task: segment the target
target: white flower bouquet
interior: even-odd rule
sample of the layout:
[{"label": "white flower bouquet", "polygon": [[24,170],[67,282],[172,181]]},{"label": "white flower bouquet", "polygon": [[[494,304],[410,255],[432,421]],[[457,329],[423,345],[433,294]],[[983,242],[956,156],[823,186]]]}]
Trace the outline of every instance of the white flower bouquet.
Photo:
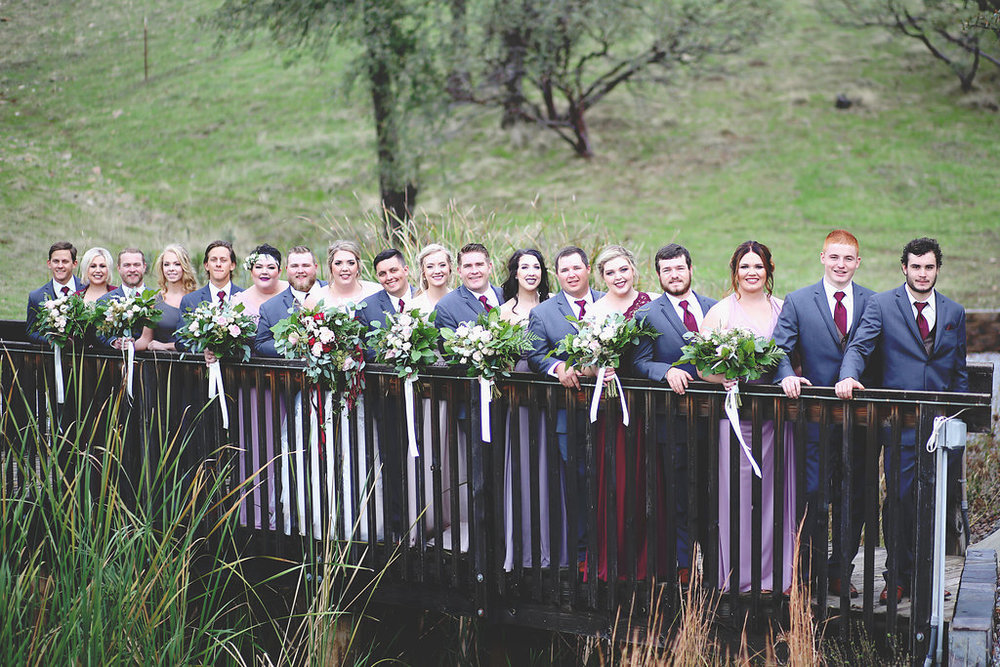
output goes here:
[{"label": "white flower bouquet", "polygon": [[244,313],[244,304],[231,305],[228,301],[222,308],[207,300],[184,315],[183,325],[176,332],[177,338],[183,342],[187,348],[195,352],[202,352],[208,350],[221,359],[235,359],[245,361],[251,356],[251,341],[256,332],[256,322],[252,316]]},{"label": "white flower bouquet", "polygon": [[481,435],[484,442],[491,442],[491,430],[489,420],[489,408],[494,394],[500,394],[495,385],[496,377],[509,377],[511,370],[521,354],[530,349],[536,337],[522,325],[501,319],[499,307],[487,312],[482,312],[474,323],[462,323],[454,330],[444,329],[440,332],[444,340],[445,359],[448,364],[468,366],[466,376],[478,378],[480,387],[480,403]]},{"label": "white flower bouquet", "polygon": [[388,315],[384,327],[381,321],[373,321],[374,329],[366,335],[375,352],[377,361],[392,366],[399,377],[404,380],[404,398],[406,414],[408,443],[410,455],[414,457],[420,456],[416,441],[414,384],[419,372],[434,363],[437,358],[438,329],[433,324],[436,314],[433,310],[428,316],[416,309],[409,312]]}]

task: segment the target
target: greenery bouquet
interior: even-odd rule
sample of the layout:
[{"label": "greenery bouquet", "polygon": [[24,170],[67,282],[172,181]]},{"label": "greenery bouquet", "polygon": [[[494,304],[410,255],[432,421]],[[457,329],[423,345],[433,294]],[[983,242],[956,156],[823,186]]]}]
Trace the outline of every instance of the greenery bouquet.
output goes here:
[{"label": "greenery bouquet", "polygon": [[[628,318],[619,313],[614,312],[601,316],[588,316],[581,320],[570,315],[566,318],[577,326],[577,332],[568,334],[549,355],[566,355],[566,366],[598,368],[594,395],[591,402],[590,417],[592,423],[596,421],[600,400],[604,392],[606,368],[618,368],[625,351],[638,343],[640,336],[656,337],[660,334],[643,320]],[[623,423],[627,426],[630,420],[629,413],[619,378],[616,373],[607,388],[607,397],[612,398],[619,397],[622,409]]]},{"label": "greenery bouquet", "polygon": [[491,442],[491,432],[489,424],[489,404],[497,391],[495,384],[496,377],[507,377],[520,356],[530,348],[536,337],[522,325],[502,319],[498,307],[488,312],[481,313],[474,323],[462,323],[454,330],[444,329],[440,332],[444,340],[445,359],[448,364],[467,366],[467,376],[479,378],[481,409],[481,433],[484,442]]},{"label": "greenery bouquet", "polygon": [[[716,374],[722,375],[729,380],[757,380],[770,368],[774,367],[786,353],[771,340],[757,336],[752,332],[738,327],[727,331],[714,330],[706,333],[690,332],[684,336],[690,342],[681,348],[682,355],[673,365],[692,363],[703,375]],[[761,476],[760,469],[744,439],[739,420],[738,408],[741,404],[738,383],[728,389],[724,406],[728,418],[746,457],[757,476]]]},{"label": "greenery bouquet", "polygon": [[30,330],[44,336],[53,345],[55,368],[56,399],[59,404],[65,403],[61,354],[62,348],[76,340],[82,340],[93,318],[93,307],[76,293],[43,301],[40,306],[34,322],[30,323]]},{"label": "greenery bouquet", "polygon": [[374,348],[377,362],[392,366],[397,375],[404,380],[404,393],[409,451],[411,456],[416,457],[420,455],[416,440],[414,384],[419,372],[434,363],[437,358],[438,329],[433,324],[436,312],[424,315],[418,308],[410,311],[388,315],[384,327],[381,321],[373,321],[374,330],[368,333],[369,344]]},{"label": "greenery bouquet", "polygon": [[[189,349],[195,352],[211,351],[219,359],[237,359],[243,362],[250,358],[251,351],[250,342],[256,331],[256,323],[250,315],[245,313],[243,304],[232,305],[228,302],[221,307],[207,300],[184,315],[184,324],[177,330],[176,335]],[[228,411],[224,397],[224,388],[221,370],[218,359],[208,364],[209,380],[208,397],[210,401],[219,395],[223,428],[228,429]]]},{"label": "greenery bouquet", "polygon": [[139,294],[117,299],[99,300],[95,306],[93,323],[98,333],[110,338],[121,338],[128,341],[122,351],[125,358],[126,389],[129,397],[133,396],[132,386],[133,382],[134,349],[134,331],[144,326],[151,327],[159,320],[162,314],[156,307],[156,291],[148,289]]}]

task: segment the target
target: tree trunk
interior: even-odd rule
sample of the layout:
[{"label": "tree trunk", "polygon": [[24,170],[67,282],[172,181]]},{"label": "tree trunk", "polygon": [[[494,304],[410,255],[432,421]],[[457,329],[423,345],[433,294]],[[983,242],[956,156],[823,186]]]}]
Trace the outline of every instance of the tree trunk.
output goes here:
[{"label": "tree trunk", "polygon": [[523,36],[519,30],[511,30],[504,33],[503,41],[506,49],[506,55],[503,67],[503,75],[505,92],[503,99],[503,115],[501,121],[501,128],[509,128],[524,119],[523,106],[525,99],[523,91],[523,80],[525,73],[524,59],[525,49]]},{"label": "tree trunk", "polygon": [[368,66],[375,124],[377,161],[386,237],[391,240],[401,235],[404,221],[409,220],[416,201],[417,187],[407,175],[401,159],[403,148],[398,126],[395,92],[396,85],[394,73],[391,66],[377,48],[370,48]]},{"label": "tree trunk", "polygon": [[569,117],[575,138],[573,145],[577,155],[584,158],[589,158],[593,157],[593,153],[588,130],[584,117],[584,110],[578,105],[572,102],[570,102]]}]

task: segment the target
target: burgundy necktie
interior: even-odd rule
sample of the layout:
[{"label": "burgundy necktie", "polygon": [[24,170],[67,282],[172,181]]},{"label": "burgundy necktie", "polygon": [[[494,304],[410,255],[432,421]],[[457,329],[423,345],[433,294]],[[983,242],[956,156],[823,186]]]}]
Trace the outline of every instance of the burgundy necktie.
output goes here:
[{"label": "burgundy necktie", "polygon": [[224,303],[226,294],[224,290],[220,290],[217,294],[217,295],[219,299],[219,304],[221,307]]},{"label": "burgundy necktie", "polygon": [[915,302],[914,305],[917,310],[917,314],[916,321],[921,339],[925,340],[929,337],[930,329],[928,323],[923,313],[924,308],[929,304],[925,302]]},{"label": "burgundy necktie", "polygon": [[683,310],[684,314],[683,321],[685,326],[689,332],[698,332],[699,328],[695,317],[689,309],[689,302],[686,300],[682,300],[678,303]]},{"label": "burgundy necktie", "polygon": [[842,337],[847,335],[848,331],[847,318],[847,313],[846,308],[842,302],[846,295],[844,291],[839,291],[834,294],[836,301],[834,309],[834,321]]},{"label": "burgundy necktie", "polygon": [[404,310],[405,304],[403,299],[401,298],[400,297],[398,304],[398,312],[403,314]]},{"label": "burgundy necktie", "polygon": [[479,300],[483,305],[487,314],[491,311],[493,307],[489,304],[486,295],[480,295]]},{"label": "burgundy necktie", "polygon": [[587,301],[584,299],[574,301],[579,308],[578,319],[582,320],[586,313],[586,305]]},{"label": "burgundy necktie", "polygon": [[63,296],[67,296],[70,292],[70,288],[69,287],[64,285],[61,289]]}]

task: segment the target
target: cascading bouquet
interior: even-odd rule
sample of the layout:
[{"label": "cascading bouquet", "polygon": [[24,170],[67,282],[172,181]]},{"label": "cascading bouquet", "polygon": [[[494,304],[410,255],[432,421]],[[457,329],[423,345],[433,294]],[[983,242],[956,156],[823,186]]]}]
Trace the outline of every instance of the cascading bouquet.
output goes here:
[{"label": "cascading bouquet", "polygon": [[407,422],[407,432],[410,456],[419,457],[415,433],[414,400],[414,384],[420,372],[435,362],[437,355],[438,330],[433,324],[436,314],[433,310],[428,316],[416,309],[409,312],[388,315],[384,326],[380,321],[372,321],[373,330],[367,334],[369,345],[374,349],[377,362],[392,366],[398,376],[404,380],[404,393]]},{"label": "cascading bouquet", "polygon": [[36,320],[30,324],[30,330],[44,336],[53,346],[55,366],[56,399],[59,404],[64,403],[64,392],[61,353],[62,348],[76,340],[83,340],[87,329],[93,318],[93,307],[76,293],[43,301],[37,311]]},{"label": "cascading bouquet", "polygon": [[532,343],[537,337],[522,325],[501,319],[499,307],[487,312],[481,313],[474,323],[462,323],[454,330],[444,329],[440,332],[444,340],[445,361],[451,365],[468,365],[467,376],[479,378],[481,409],[481,433],[483,442],[491,442],[491,432],[489,418],[489,407],[496,389],[494,380],[498,377],[509,377],[511,370],[523,352],[531,349]]},{"label": "cascading bouquet", "polygon": [[135,348],[134,347],[134,331],[144,326],[151,327],[159,320],[162,314],[156,307],[156,291],[148,289],[140,294],[128,297],[99,300],[95,306],[93,322],[98,333],[106,337],[127,338],[127,345],[123,352],[126,368],[126,384],[128,396],[132,398],[132,383]]},{"label": "cascading bouquet", "polygon": [[310,381],[324,386],[341,395],[344,407],[350,410],[364,386],[364,360],[361,345],[364,328],[353,316],[354,310],[360,307],[353,305],[328,309],[321,304],[312,308],[302,308],[274,325],[272,329],[277,352],[290,359],[303,359],[306,363],[305,374]]},{"label": "cascading bouquet", "polygon": [[[187,348],[195,352],[211,351],[218,359],[237,359],[242,362],[250,358],[251,351],[251,341],[256,332],[256,323],[251,315],[245,313],[243,304],[232,305],[228,301],[221,307],[210,301],[205,301],[184,315],[183,325],[176,332],[177,338],[184,343]],[[208,365],[209,377],[208,397],[210,401],[219,395],[223,427],[228,430],[228,412],[224,396],[223,380],[219,361],[217,360]]]},{"label": "cascading bouquet", "polygon": [[[595,390],[590,409],[590,418],[592,423],[596,421],[601,397],[604,389],[606,368],[619,368],[622,356],[629,347],[636,345],[643,336],[655,337],[660,334],[643,319],[627,318],[616,311],[605,315],[588,316],[581,320],[572,316],[567,317],[577,328],[577,332],[568,334],[549,355],[566,355],[566,365],[579,368],[593,367],[598,369]],[[623,423],[627,426],[629,422],[629,413],[619,378],[616,374],[606,390],[609,398],[619,397],[621,403]]]},{"label": "cascading bouquet", "polygon": [[[716,374],[722,375],[729,380],[743,380],[747,381],[759,379],[769,369],[775,367],[786,354],[772,339],[763,338],[746,329],[735,328],[726,331],[714,330],[706,333],[690,332],[684,336],[689,342],[681,348],[682,356],[672,365],[693,364],[703,375]],[[739,422],[738,408],[741,404],[738,383],[726,392],[725,411],[747,458],[758,477],[762,476],[760,469],[743,437]]]}]

